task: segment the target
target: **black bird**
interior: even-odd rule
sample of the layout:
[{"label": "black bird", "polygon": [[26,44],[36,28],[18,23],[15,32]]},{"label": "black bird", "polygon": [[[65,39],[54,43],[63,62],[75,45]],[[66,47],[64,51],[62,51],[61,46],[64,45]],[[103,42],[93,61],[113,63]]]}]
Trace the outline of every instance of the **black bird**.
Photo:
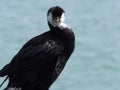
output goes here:
[{"label": "black bird", "polygon": [[58,6],[54,6],[49,9],[47,15],[47,19],[50,30],[40,35],[33,38],[26,43],[21,49],[13,58],[10,63],[3,67],[0,71],[0,77],[8,76],[6,77],[9,78],[9,82],[8,85],[5,90],[49,90],[49,89],[52,84],[57,78],[60,74],[65,66],[66,63],[74,50],[75,41],[75,37],[73,32],[71,28],[64,23],[64,19],[65,19],[64,15],[65,11],[60,7]]}]

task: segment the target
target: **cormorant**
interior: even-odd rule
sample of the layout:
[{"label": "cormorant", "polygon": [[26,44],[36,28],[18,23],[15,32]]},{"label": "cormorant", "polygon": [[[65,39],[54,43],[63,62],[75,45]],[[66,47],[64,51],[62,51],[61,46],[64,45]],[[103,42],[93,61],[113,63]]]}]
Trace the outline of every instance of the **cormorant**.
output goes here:
[{"label": "cormorant", "polygon": [[47,15],[47,19],[50,30],[44,33],[33,38],[27,42],[13,58],[10,63],[9,63],[0,70],[0,77],[8,76],[6,77],[9,78],[9,82],[5,90],[49,90],[49,89],[52,84],[57,78],[60,74],[65,66],[66,63],[74,50],[75,42],[75,37],[73,32],[71,28],[64,23],[65,16],[64,15],[65,11],[60,7],[58,6],[54,6],[49,9]]}]

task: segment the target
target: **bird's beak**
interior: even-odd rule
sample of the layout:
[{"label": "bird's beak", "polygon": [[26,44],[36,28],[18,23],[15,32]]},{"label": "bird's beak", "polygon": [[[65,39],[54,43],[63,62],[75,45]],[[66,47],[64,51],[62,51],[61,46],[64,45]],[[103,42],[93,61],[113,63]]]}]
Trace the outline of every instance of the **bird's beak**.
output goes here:
[{"label": "bird's beak", "polygon": [[53,20],[55,23],[59,23],[60,21],[60,17],[54,17]]}]

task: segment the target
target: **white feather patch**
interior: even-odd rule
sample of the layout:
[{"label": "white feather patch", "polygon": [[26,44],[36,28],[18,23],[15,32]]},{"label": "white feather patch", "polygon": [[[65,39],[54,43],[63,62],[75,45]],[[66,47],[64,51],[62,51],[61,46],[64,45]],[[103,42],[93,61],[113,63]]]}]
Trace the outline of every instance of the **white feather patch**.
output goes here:
[{"label": "white feather patch", "polygon": [[67,24],[63,23],[62,23],[58,26],[62,29],[67,28],[70,28]]},{"label": "white feather patch", "polygon": [[60,22],[54,22],[53,19],[52,14],[50,12],[49,15],[47,17],[49,23],[54,27],[60,27],[62,29],[68,27],[69,28],[69,26],[68,26],[64,23],[63,23],[65,19],[65,14],[63,13],[61,17]]},{"label": "white feather patch", "polygon": [[63,13],[60,20],[62,24],[65,20],[65,14]]}]

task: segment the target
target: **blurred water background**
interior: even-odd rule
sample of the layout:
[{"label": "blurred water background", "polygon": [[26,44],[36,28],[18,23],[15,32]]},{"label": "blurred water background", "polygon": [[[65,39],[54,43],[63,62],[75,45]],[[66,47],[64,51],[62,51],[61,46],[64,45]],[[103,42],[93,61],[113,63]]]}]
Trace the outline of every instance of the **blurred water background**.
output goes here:
[{"label": "blurred water background", "polygon": [[[13,57],[19,50],[22,46],[26,42],[33,37],[42,33],[48,30],[49,30],[46,19],[46,15],[47,11],[51,6],[55,6],[58,5],[64,8],[66,12],[66,23],[73,28],[74,31],[76,36],[76,46],[75,50],[73,54],[69,60],[64,70],[60,76],[50,89],[51,90],[120,90],[120,0],[64,0],[0,0],[0,69],[6,64],[10,62],[10,61]],[[7,81],[0,89],[1,90],[6,87],[7,83]],[[2,82],[4,78],[0,78],[0,83]]]}]

